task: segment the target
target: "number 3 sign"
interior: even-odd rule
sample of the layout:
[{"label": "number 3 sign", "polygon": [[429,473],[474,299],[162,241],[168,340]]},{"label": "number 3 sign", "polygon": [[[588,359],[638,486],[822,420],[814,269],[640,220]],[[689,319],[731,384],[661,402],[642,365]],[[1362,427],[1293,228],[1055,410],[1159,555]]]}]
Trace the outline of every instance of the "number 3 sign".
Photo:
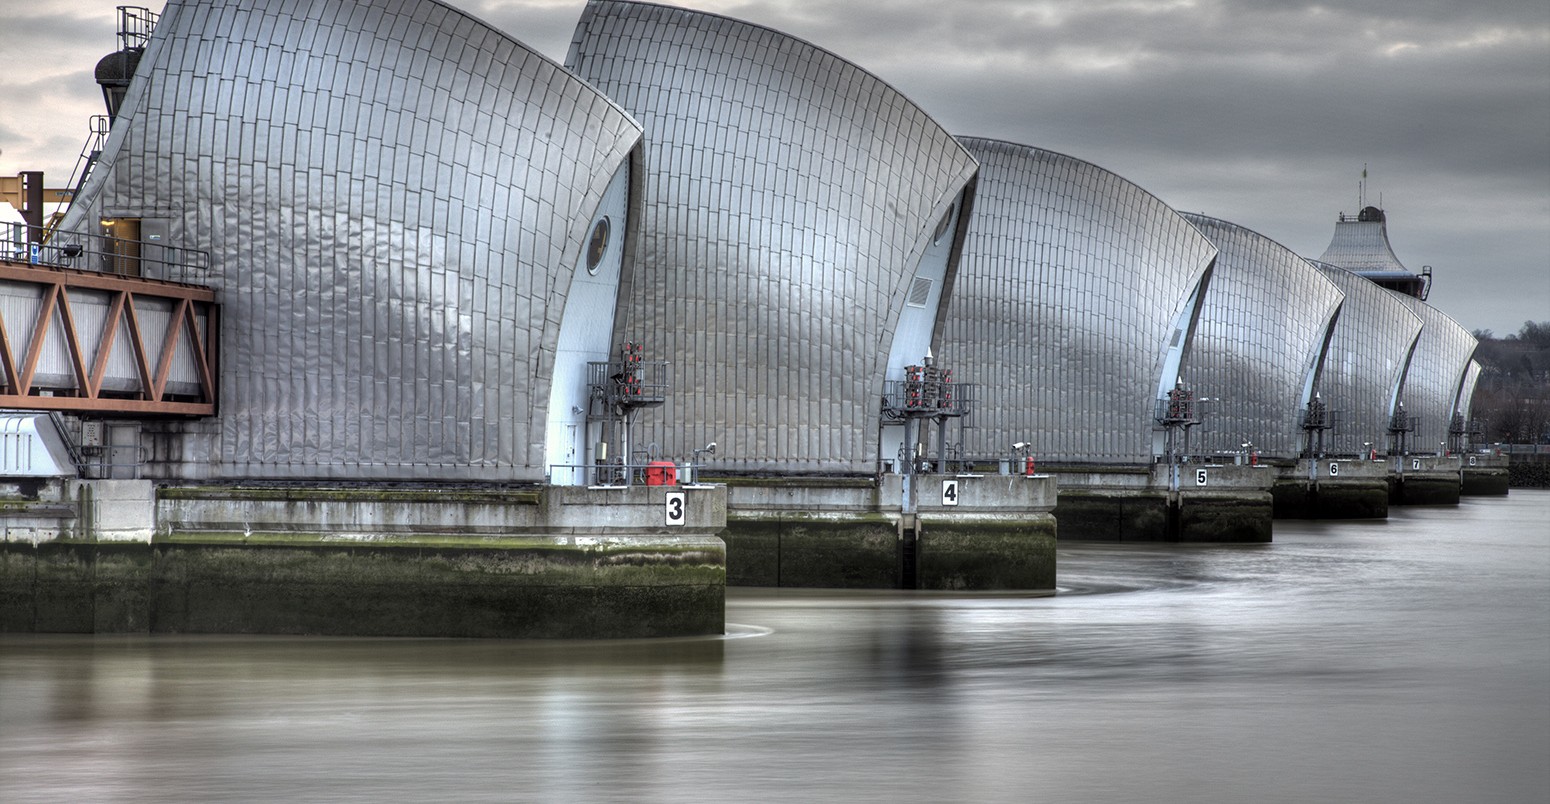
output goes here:
[{"label": "number 3 sign", "polygon": [[667,492],[665,498],[665,526],[685,526],[687,516],[686,505],[686,494],[682,492]]}]

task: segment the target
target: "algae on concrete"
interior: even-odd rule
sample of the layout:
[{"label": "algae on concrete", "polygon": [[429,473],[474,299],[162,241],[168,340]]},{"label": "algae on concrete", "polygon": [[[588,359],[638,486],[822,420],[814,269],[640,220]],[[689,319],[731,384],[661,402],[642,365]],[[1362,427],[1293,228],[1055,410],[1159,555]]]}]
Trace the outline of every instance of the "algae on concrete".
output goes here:
[{"label": "algae on concrete", "polygon": [[1053,513],[1059,525],[1059,539],[1064,540],[1133,541],[1168,541],[1168,501],[1165,492],[1145,493],[1130,491],[1105,492],[1076,489],[1062,489]]},{"label": "algae on concrete", "polygon": [[730,516],[724,538],[727,544],[727,582],[732,585],[779,586],[787,587],[877,589],[898,587],[897,523],[883,515],[859,515],[844,519],[802,516],[789,514],[781,516]]},{"label": "algae on concrete", "polygon": [[917,588],[934,590],[1023,591],[1054,592],[1056,581],[1056,518],[1048,514],[1011,519],[988,517],[922,518],[917,553]]}]

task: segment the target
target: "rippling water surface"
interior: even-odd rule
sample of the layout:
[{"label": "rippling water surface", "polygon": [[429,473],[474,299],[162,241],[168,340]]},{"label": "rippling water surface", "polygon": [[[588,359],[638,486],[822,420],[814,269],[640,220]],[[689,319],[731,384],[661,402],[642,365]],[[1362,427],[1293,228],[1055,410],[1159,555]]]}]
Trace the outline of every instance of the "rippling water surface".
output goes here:
[{"label": "rippling water surface", "polygon": [[436,800],[593,801],[892,801],[1541,802],[1550,800],[1550,492],[1513,491],[1509,498],[1467,499],[1457,508],[1397,509],[1386,523],[1276,523],[1274,544],[1257,546],[1062,546],[1058,597],[731,590],[724,639],[587,643],[253,637],[0,635],[0,801]]}]

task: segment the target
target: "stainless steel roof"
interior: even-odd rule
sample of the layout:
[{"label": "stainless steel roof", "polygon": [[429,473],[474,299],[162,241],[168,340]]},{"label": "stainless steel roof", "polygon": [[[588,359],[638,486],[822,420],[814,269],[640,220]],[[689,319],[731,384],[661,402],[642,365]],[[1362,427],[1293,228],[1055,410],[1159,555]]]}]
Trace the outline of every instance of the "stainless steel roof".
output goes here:
[{"label": "stainless steel roof", "polygon": [[721,16],[657,5],[607,1],[588,3],[577,28],[566,64],[635,115],[645,127],[640,229],[615,339],[643,341],[648,355],[674,361],[676,392],[660,412],[642,417],[635,441],[681,457],[710,440],[719,443],[714,466],[729,471],[872,472],[878,447],[877,422],[889,349],[919,263],[936,226],[973,178],[977,163],[935,121],[896,90],[843,58],[780,32]]},{"label": "stainless steel roof", "polygon": [[1414,276],[1394,254],[1387,234],[1385,213],[1374,207],[1368,207],[1356,216],[1339,215],[1331,242],[1318,260],[1356,273],[1400,276]]},{"label": "stainless steel roof", "polygon": [[1374,447],[1383,451],[1395,402],[1423,322],[1389,292],[1365,278],[1333,265],[1315,263],[1323,275],[1342,290],[1344,299],[1334,333],[1327,352],[1321,380],[1322,398],[1330,410],[1339,412],[1336,428],[1325,436],[1326,451],[1342,454],[1357,454]]},{"label": "stainless steel roof", "polygon": [[1120,176],[1082,160],[1038,148],[988,139],[960,138],[981,164],[974,208],[941,339],[941,359],[981,385],[967,448],[974,455],[1004,454],[1013,442],[1028,441],[1039,460],[1147,464],[1153,456],[1153,404],[1160,386],[1171,386],[1175,377],[1164,377],[1164,354],[1173,341],[1176,322],[1194,311],[1185,307],[1216,256],[1216,248],[1197,229],[1160,200]]},{"label": "stainless steel roof", "polygon": [[196,477],[305,477],[451,479],[542,479],[544,471],[545,423],[561,311],[593,212],[642,132],[627,113],[559,65],[467,15],[432,0],[373,0],[330,4],[308,0],[172,0],[160,20],[90,186],[65,225],[94,224],[99,214],[163,220],[176,244],[210,251],[213,267],[208,280],[223,302],[220,417],[210,422],[156,425],[154,473]]},{"label": "stainless steel roof", "polygon": [[1436,451],[1446,440],[1460,389],[1478,342],[1471,333],[1449,316],[1424,302],[1394,291],[1386,291],[1419,317],[1423,324],[1401,395],[1408,414],[1417,418],[1417,429],[1411,436],[1412,449],[1425,452]]},{"label": "stainless steel roof", "polygon": [[1220,249],[1182,379],[1198,396],[1219,399],[1192,438],[1192,452],[1238,452],[1246,441],[1257,451],[1268,456],[1294,456],[1302,452],[1301,416],[1313,391],[1307,381],[1316,374],[1344,294],[1307,261],[1261,234],[1219,219],[1188,213],[1184,215]]}]

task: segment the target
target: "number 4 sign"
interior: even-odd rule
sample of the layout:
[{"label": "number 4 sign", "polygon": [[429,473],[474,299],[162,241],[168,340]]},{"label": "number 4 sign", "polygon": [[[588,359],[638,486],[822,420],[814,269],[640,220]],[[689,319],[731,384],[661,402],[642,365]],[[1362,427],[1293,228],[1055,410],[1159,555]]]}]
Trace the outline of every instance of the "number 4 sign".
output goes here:
[{"label": "number 4 sign", "polygon": [[687,518],[686,503],[686,494],[682,492],[667,492],[665,498],[665,526],[684,526]]},{"label": "number 4 sign", "polygon": [[959,501],[959,489],[958,480],[954,479],[942,480],[942,497],[941,504],[944,506],[956,506]]}]

